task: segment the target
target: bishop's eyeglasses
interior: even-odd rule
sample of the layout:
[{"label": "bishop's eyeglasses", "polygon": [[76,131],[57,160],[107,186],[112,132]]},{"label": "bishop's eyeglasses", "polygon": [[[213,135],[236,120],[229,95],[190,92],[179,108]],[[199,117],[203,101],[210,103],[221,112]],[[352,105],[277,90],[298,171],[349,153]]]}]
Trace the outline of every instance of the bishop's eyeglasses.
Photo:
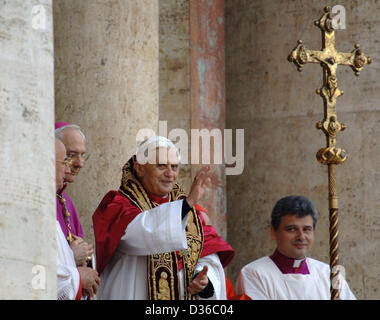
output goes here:
[{"label": "bishop's eyeglasses", "polygon": [[72,160],[71,161],[73,162],[77,160],[79,160],[85,162],[87,161],[90,155],[86,153],[81,153],[73,151],[71,151],[67,153],[67,158]]},{"label": "bishop's eyeglasses", "polygon": [[63,160],[56,160],[56,162],[62,163],[65,167],[70,168],[72,167],[73,160],[70,158],[66,158]]}]

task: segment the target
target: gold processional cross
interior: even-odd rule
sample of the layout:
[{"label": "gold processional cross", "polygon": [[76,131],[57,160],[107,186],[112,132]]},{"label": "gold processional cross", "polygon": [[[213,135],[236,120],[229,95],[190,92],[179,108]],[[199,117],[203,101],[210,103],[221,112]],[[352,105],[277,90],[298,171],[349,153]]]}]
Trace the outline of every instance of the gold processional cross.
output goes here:
[{"label": "gold processional cross", "polygon": [[323,16],[314,23],[322,30],[322,51],[307,50],[300,39],[296,48],[292,51],[288,57],[289,62],[294,62],[300,72],[306,63],[320,63],[323,69],[323,85],[321,89],[317,89],[316,93],[322,97],[324,102],[324,121],[317,123],[317,128],[322,130],[326,136],[327,146],[319,150],[316,155],[319,162],[328,166],[329,201],[330,239],[330,260],[331,276],[330,274],[331,285],[330,289],[331,295],[331,300],[335,300],[339,299],[339,285],[337,276],[339,272],[338,237],[338,202],[336,176],[335,168],[337,164],[343,163],[347,157],[346,151],[336,146],[336,138],[339,131],[342,131],[347,127],[338,121],[336,107],[336,101],[339,96],[343,95],[343,91],[337,87],[337,77],[336,73],[338,65],[346,65],[351,67],[357,76],[365,65],[371,63],[371,59],[365,56],[359,48],[359,44],[355,44],[354,49],[351,53],[344,53],[338,52],[335,48],[335,32],[333,28],[333,19],[330,7],[325,7]]}]

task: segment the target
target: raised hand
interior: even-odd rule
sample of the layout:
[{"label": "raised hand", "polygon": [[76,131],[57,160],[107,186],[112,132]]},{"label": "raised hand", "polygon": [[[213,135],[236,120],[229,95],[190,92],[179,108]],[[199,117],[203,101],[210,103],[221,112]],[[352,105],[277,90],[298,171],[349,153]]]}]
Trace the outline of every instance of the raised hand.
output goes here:
[{"label": "raised hand", "polygon": [[206,174],[210,171],[210,167],[209,165],[201,168],[197,173],[195,177],[191,187],[190,192],[186,200],[188,202],[189,206],[193,207],[202,197],[204,194],[206,190],[207,186],[211,181],[210,177]]}]

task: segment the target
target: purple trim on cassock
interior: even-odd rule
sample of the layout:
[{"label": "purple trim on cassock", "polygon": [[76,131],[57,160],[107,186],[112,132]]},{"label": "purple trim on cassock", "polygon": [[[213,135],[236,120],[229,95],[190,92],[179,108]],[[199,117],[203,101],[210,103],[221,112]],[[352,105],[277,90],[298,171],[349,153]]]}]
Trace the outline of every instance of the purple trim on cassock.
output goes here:
[{"label": "purple trim on cassock", "polygon": [[295,268],[294,265],[295,261],[300,261],[295,259],[287,257],[283,255],[277,250],[276,249],[272,256],[270,256],[271,260],[273,261],[283,274],[297,273],[304,274],[310,274],[306,261],[306,258],[301,261],[299,267]]},{"label": "purple trim on cassock", "polygon": [[[79,237],[83,238],[83,232],[81,224],[78,215],[72,202],[70,198],[67,193],[64,192],[65,187],[58,192],[58,194],[63,195],[66,201],[66,205],[68,210],[70,214],[70,222],[71,230],[72,234],[73,234]],[[60,199],[56,195],[57,213],[57,219],[59,222],[62,230],[66,238],[68,234],[67,228],[65,223],[64,212],[64,206],[60,203]]]},{"label": "purple trim on cassock", "polygon": [[55,122],[55,130],[64,126],[65,126],[70,124],[66,122]]}]

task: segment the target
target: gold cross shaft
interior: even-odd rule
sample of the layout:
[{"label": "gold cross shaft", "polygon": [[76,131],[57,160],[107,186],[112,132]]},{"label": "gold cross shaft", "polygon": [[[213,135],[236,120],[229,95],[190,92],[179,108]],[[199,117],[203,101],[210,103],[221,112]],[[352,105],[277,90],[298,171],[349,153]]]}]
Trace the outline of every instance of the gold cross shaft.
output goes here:
[{"label": "gold cross shaft", "polygon": [[365,56],[359,48],[359,44],[355,44],[353,52],[345,53],[338,52],[335,48],[335,31],[333,28],[333,19],[330,7],[325,7],[323,16],[314,23],[322,30],[322,51],[307,50],[300,39],[298,44],[288,57],[289,62],[293,62],[297,67],[300,72],[307,63],[320,63],[323,69],[323,84],[322,88],[316,90],[317,94],[321,95],[324,101],[324,110],[325,115],[324,120],[317,123],[317,128],[322,130],[326,134],[327,146],[321,149],[317,152],[317,159],[320,163],[328,165],[329,194],[330,248],[331,288],[330,289],[332,300],[339,299],[339,286],[337,285],[339,269],[338,242],[338,200],[335,168],[337,164],[343,163],[347,157],[345,150],[336,147],[336,139],[338,132],[342,131],[347,127],[338,121],[336,106],[336,101],[339,96],[343,95],[343,91],[338,88],[337,83],[337,77],[336,73],[338,65],[346,65],[351,67],[358,76],[365,65],[371,63],[371,58]]}]

